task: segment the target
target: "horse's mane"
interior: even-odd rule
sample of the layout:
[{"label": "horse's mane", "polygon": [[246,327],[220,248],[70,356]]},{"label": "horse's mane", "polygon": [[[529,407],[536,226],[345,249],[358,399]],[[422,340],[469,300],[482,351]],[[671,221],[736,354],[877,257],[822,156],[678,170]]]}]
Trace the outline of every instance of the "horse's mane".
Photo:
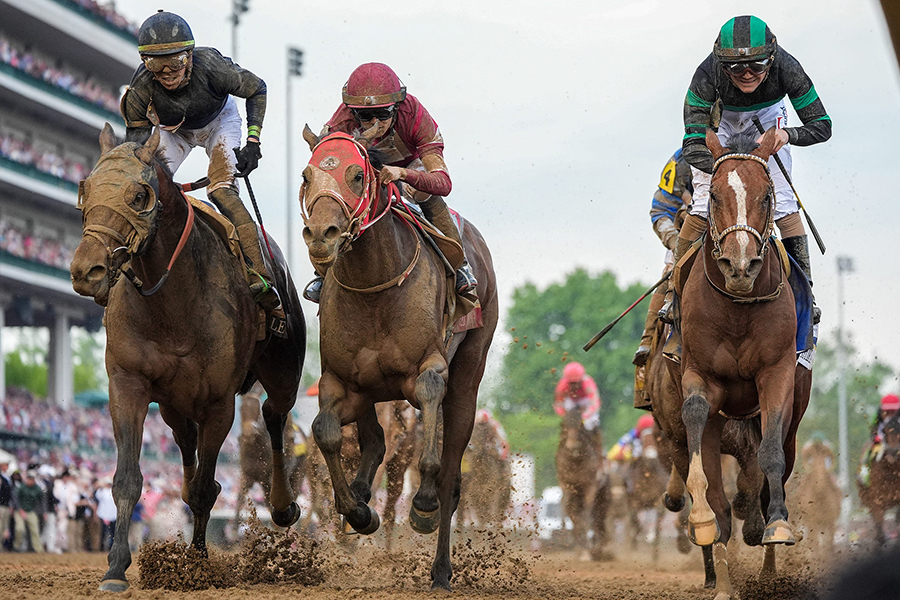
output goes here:
[{"label": "horse's mane", "polygon": [[725,145],[732,153],[741,153],[746,154],[751,152],[759,147],[757,141],[759,134],[754,130],[748,129],[733,135],[726,141]]}]

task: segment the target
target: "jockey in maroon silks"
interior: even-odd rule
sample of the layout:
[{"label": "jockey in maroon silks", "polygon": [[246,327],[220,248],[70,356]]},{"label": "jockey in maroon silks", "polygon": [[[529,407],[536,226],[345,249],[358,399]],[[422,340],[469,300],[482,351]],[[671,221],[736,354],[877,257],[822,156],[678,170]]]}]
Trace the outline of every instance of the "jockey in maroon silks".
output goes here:
[{"label": "jockey in maroon silks", "polygon": [[[379,151],[385,158],[379,177],[382,184],[399,181],[408,184],[403,187],[405,196],[418,204],[427,219],[445,235],[462,245],[460,234],[443,198],[451,192],[452,185],[443,155],[444,143],[438,125],[418,99],[408,93],[391,67],[380,63],[366,63],[356,68],[351,74],[342,91],[343,102],[322,130],[319,138],[338,131],[359,137],[364,144]],[[473,291],[478,284],[465,259],[456,274],[456,291],[461,294]],[[318,276],[304,289],[304,297],[314,302],[319,302],[323,278]]]}]

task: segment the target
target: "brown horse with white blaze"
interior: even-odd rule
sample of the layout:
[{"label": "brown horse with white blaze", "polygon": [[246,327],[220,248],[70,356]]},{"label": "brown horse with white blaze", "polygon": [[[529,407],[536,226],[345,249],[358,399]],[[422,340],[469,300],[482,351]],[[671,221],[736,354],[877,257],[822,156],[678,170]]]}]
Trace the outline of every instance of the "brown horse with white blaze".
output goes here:
[{"label": "brown horse with white blaze", "polygon": [[[217,456],[233,422],[235,394],[248,389],[258,378],[270,394],[262,409],[273,452],[272,506],[275,524],[289,526],[300,516],[287,482],[282,433],[287,415],[295,401],[305,353],[305,324],[297,295],[282,259],[275,270],[287,317],[287,340],[270,337],[258,342],[259,313],[244,276],[244,268],[209,225],[199,218],[164,164],[155,156],[161,139],[157,129],[144,145],[128,142],[118,145],[108,123],[100,135],[101,158],[81,187],[78,204],[83,214],[83,235],[70,267],[74,290],[106,307],[104,321],[107,331],[106,365],[109,376],[110,409],[117,449],[117,466],[113,484],[118,519],[107,571],[99,588],[106,591],[125,591],[128,587],[125,572],[132,561],[127,538],[133,510],[142,492],[142,478],[139,463],[143,426],[150,402],[156,402],[182,453],[184,476],[182,496],[194,515],[193,546],[206,554],[205,534],[210,513],[221,487],[214,479]],[[142,282],[159,282],[146,291]]]},{"label": "brown horse with white blaze", "polygon": [[[462,457],[473,429],[478,388],[484,371],[488,351],[498,319],[496,284],[490,253],[479,231],[465,221],[462,236],[469,261],[476,274],[484,326],[445,338],[444,308],[448,298],[448,272],[436,253],[421,250],[422,242],[413,227],[390,209],[393,191],[378,182],[366,148],[345,134],[332,134],[320,140],[307,128],[303,134],[314,154],[303,173],[304,236],[312,263],[325,275],[320,304],[320,341],[322,368],[319,401],[320,410],[311,429],[330,471],[338,513],[359,533],[373,533],[379,526],[379,516],[369,506],[372,482],[385,453],[384,433],[376,418],[375,403],[404,398],[423,413],[423,447],[419,465],[421,482],[410,509],[410,522],[415,531],[428,534],[440,527],[436,554],[431,571],[432,588],[449,590],[452,571],[450,561],[451,518],[459,502]],[[354,481],[348,484],[340,458],[341,426],[355,421],[358,425],[361,463]],[[438,418],[443,417],[443,445],[439,448]]]},{"label": "brown horse with white blaze", "polygon": [[[796,363],[796,314],[793,294],[771,239],[774,229],[774,193],[767,164],[776,142],[774,129],[767,131],[757,145],[756,135],[738,134],[725,149],[710,129],[705,138],[714,158],[708,232],[683,287],[681,298],[681,324],[683,331],[683,355],[680,370],[674,365],[673,374],[684,400],[682,410],[690,461],[686,484],[693,500],[689,521],[691,539],[699,546],[713,545],[717,583],[717,598],[730,598],[733,593],[728,575],[726,545],[731,533],[731,520],[719,470],[723,428],[729,418],[752,418],[758,410],[761,418],[761,439],[757,458],[764,477],[762,504],[766,525],[761,542],[766,546],[795,543],[785,504],[784,485],[794,465],[797,428],[808,404],[812,373]],[[774,555],[768,550],[767,558],[774,562]]]}]

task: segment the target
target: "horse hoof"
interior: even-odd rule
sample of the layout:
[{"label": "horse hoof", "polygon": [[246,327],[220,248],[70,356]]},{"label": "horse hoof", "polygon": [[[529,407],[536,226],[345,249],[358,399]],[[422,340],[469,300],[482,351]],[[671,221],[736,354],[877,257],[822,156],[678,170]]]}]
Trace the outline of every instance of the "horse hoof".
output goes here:
[{"label": "horse hoof", "polygon": [[369,513],[369,524],[360,528],[354,527],[358,534],[368,535],[372,534],[378,530],[381,522],[378,513],[371,507],[365,505]]},{"label": "horse hoof", "polygon": [[287,528],[289,527],[298,521],[301,513],[299,506],[296,502],[292,502],[284,511],[272,510],[271,515],[273,523],[277,526]]},{"label": "horse hoof", "polygon": [[779,544],[794,545],[796,542],[790,525],[784,520],[779,519],[768,525],[765,530],[762,541],[762,545]]},{"label": "horse hoof", "polygon": [[452,592],[451,586],[450,586],[449,582],[443,582],[433,581],[431,587],[431,591],[436,592],[443,592],[448,594]]},{"label": "horse hoof", "polygon": [[694,545],[701,546],[709,546],[719,540],[720,532],[717,521],[714,519],[704,523],[689,523],[688,528],[688,533],[690,540]]},{"label": "horse hoof", "polygon": [[101,582],[98,590],[105,592],[119,593],[124,592],[129,589],[129,583],[125,580],[109,579]]},{"label": "horse hoof", "polygon": [[665,493],[664,496],[664,504],[667,510],[671,512],[680,512],[684,507],[685,503],[685,499],[683,495],[678,498],[674,498]]},{"label": "horse hoof", "polygon": [[409,518],[410,526],[416,533],[425,534],[430,534],[437,530],[440,523],[440,508],[430,512],[420,512],[413,505],[410,509]]}]

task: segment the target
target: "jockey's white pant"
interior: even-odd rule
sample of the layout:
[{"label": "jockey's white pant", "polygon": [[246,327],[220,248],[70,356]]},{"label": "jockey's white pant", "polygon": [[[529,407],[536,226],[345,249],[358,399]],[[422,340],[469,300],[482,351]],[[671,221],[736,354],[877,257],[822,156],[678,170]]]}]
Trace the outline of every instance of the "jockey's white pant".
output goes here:
[{"label": "jockey's white pant", "polygon": [[241,146],[242,120],[235,99],[229,95],[224,107],[218,116],[203,128],[197,129],[182,129],[172,132],[160,128],[160,153],[170,170],[174,174],[194,147],[204,148],[210,161],[207,175],[211,182],[207,189],[208,193],[225,186],[239,189],[235,177],[236,171],[236,157],[232,149]]},{"label": "jockey's white pant", "polygon": [[[760,110],[739,112],[724,110],[717,135],[723,146],[727,146],[728,139],[733,135],[749,129],[758,132],[752,121],[752,116],[758,116],[765,131],[774,126],[781,128],[787,127],[787,114],[785,102],[782,100],[776,104]],[[790,214],[798,212],[799,207],[790,185],[773,157],[769,157],[768,163],[770,174],[774,185],[776,200],[774,219],[778,220]],[[691,166],[694,191],[690,210],[690,214],[706,218],[708,214],[709,190],[711,175]],[[789,175],[791,174],[792,162],[790,145],[786,145],[777,153]]]},{"label": "jockey's white pant", "polygon": [[[578,399],[566,398],[563,402],[563,408],[567,411],[571,410],[576,407],[582,410],[582,411],[589,406],[590,400],[586,398],[584,399]],[[583,425],[586,430],[591,431],[598,427],[600,420],[600,416],[598,411],[583,419]]]}]

